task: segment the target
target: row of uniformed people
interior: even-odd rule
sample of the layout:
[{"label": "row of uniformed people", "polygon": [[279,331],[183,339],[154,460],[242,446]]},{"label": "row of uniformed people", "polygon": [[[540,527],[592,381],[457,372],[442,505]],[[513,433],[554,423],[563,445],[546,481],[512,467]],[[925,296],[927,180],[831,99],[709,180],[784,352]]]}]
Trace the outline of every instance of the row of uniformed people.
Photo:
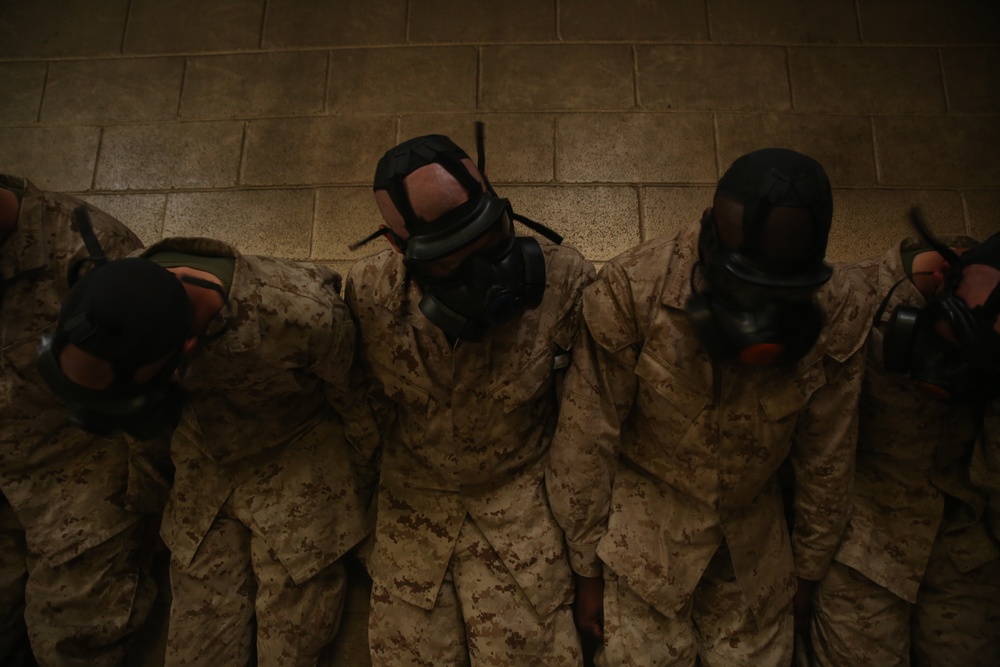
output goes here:
[{"label": "row of uniformed people", "polygon": [[[312,665],[337,634],[348,576],[345,558],[357,546],[372,578],[369,644],[373,665],[577,665],[785,665],[797,658],[821,665],[876,664],[995,664],[1000,658],[1000,455],[995,398],[1000,380],[1000,237],[938,241],[926,230],[874,260],[835,269],[824,261],[832,217],[831,185],[818,162],[787,149],[764,149],[741,157],[727,170],[701,220],[675,234],[648,241],[608,262],[600,273],[550,229],[514,214],[463,150],[441,135],[414,138],[388,151],[376,167],[375,199],[391,248],[357,262],[345,279],[322,265],[241,254],[229,244],[205,239],[166,239],[146,248],[119,222],[71,197],[40,191],[23,178],[0,179],[3,298],[3,401],[0,428],[0,489],[4,493],[0,659],[15,660],[25,624],[39,664],[120,664],[156,593],[148,574],[149,536],[157,531],[170,551],[171,604],[165,661],[171,665]],[[523,220],[537,235],[518,235],[513,220]]]}]

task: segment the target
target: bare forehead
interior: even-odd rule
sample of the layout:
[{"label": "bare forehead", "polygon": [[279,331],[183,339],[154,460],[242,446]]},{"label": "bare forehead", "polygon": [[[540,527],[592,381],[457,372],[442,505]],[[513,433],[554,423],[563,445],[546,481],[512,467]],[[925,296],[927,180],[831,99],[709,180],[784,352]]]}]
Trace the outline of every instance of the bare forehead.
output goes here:
[{"label": "bare forehead", "polygon": [[[465,187],[440,164],[432,163],[415,170],[404,178],[403,182],[413,210],[419,216],[428,220],[432,220],[452,210],[469,199],[469,194]],[[461,161],[473,176],[482,184],[482,179],[471,160],[467,158]]]},{"label": "bare forehead", "polygon": [[983,304],[1000,284],[1000,269],[991,266],[980,264],[970,264],[962,269],[962,279],[956,290],[956,294],[962,298],[970,308]]}]

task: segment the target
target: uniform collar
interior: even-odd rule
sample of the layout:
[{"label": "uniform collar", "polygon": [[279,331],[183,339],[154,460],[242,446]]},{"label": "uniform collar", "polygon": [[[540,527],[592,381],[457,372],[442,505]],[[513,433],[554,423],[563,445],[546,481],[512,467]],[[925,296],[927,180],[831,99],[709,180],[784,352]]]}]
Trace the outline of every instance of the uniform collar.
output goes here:
[{"label": "uniform collar", "polygon": [[146,257],[168,251],[215,257],[231,257],[235,259],[233,280],[227,303],[209,326],[209,332],[223,330],[224,334],[216,341],[212,342],[213,347],[222,347],[231,353],[242,353],[259,347],[261,342],[259,319],[260,296],[257,279],[246,258],[232,245],[218,240],[192,237],[165,238],[141,251],[138,256]]},{"label": "uniform collar", "polygon": [[661,295],[661,303],[668,307],[681,310],[686,309],[688,301],[692,295],[692,272],[698,262],[698,238],[701,227],[700,223],[695,223],[681,231],[673,247],[668,267],[664,267],[666,274]]}]

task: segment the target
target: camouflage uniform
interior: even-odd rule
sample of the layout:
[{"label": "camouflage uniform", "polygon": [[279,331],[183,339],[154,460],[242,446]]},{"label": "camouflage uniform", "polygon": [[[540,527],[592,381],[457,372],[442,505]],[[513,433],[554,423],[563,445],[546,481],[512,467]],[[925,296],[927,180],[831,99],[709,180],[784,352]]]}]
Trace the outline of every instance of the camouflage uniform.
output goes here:
[{"label": "camouflage uniform", "polygon": [[[986,496],[970,482],[970,460],[978,437],[978,454],[986,447],[997,447],[996,432],[989,444],[982,433],[983,407],[951,406],[911,386],[905,378],[885,372],[881,358],[885,324],[897,305],[923,306],[924,300],[905,273],[900,253],[926,246],[912,238],[879,259],[859,263],[854,269],[874,282],[879,299],[899,283],[887,302],[879,325],[873,329],[867,348],[867,367],[860,409],[860,432],[852,516],[830,571],[818,590],[812,632],[817,665],[871,664],[908,666],[912,650],[915,664],[1000,665],[1000,545],[984,519]],[[969,247],[972,239],[947,239],[948,244]],[[988,477],[989,467],[978,467]]]},{"label": "camouflage uniform", "polygon": [[229,245],[205,239],[166,239],[144,250],[144,257],[167,251],[236,259],[228,305],[210,328],[209,335],[220,325],[220,337],[205,340],[193,359],[181,369],[183,386],[191,395],[169,446],[176,471],[160,534],[171,551],[172,602],[166,661],[168,665],[247,665],[252,657],[256,619],[256,653],[260,665],[312,665],[337,632],[345,591],[345,569],[341,557],[365,536],[364,505],[358,494],[347,435],[363,445],[377,432],[366,405],[347,400],[349,371],[355,338],[353,323],[338,293],[341,278],[326,267],[267,257],[243,256]]},{"label": "camouflage uniform", "polygon": [[[788,664],[791,653],[791,603],[797,576],[817,581],[825,572],[845,523],[856,434],[856,409],[863,364],[861,349],[871,316],[853,283],[837,272],[818,297],[828,323],[815,346],[794,367],[752,368],[712,362],[702,349],[684,310],[691,291],[691,273],[697,259],[698,224],[680,233],[647,242],[609,262],[583,297],[585,332],[574,352],[551,456],[548,489],[554,513],[566,531],[574,571],[585,576],[605,576],[606,644],[603,659],[610,665],[721,664]],[[776,471],[789,456],[798,481],[794,532],[790,543]]]},{"label": "camouflage uniform", "polygon": [[483,342],[451,341],[416,308],[422,294],[416,281],[407,279],[400,254],[389,250],[358,262],[348,275],[345,296],[359,322],[363,352],[397,419],[383,451],[371,572],[374,581],[369,633],[373,662],[382,665],[574,665],[582,660],[571,616],[572,582],[562,534],[548,507],[543,486],[543,463],[556,422],[556,370],[564,365],[579,328],[579,295],[593,277],[593,268],[576,251],[539,239],[546,260],[547,282],[541,305],[493,329]]},{"label": "camouflage uniform", "polygon": [[[25,179],[0,176],[0,186],[23,194],[16,231],[0,248],[0,272],[3,276],[2,331],[2,380],[0,401],[0,487],[25,531],[28,565],[25,617],[35,654],[43,664],[117,665],[124,656],[123,640],[143,622],[154,595],[153,583],[141,572],[138,549],[144,526],[143,516],[125,508],[128,473],[128,446],[123,437],[100,438],[70,424],[65,406],[50,391],[36,370],[35,359],[40,336],[54,329],[61,301],[68,292],[67,274],[72,263],[89,255],[71,212],[83,202],[67,196],[41,192]],[[124,255],[141,246],[136,236],[109,215],[88,206],[97,237],[109,258]],[[3,558],[19,558],[17,553],[4,550]]]}]

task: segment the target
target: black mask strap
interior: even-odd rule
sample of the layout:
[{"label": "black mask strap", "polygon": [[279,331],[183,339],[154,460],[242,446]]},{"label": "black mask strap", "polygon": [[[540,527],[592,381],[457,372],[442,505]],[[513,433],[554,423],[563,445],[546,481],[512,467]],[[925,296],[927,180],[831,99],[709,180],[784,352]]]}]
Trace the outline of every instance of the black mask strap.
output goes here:
[{"label": "black mask strap", "polygon": [[898,281],[890,288],[881,302],[873,318],[873,326],[877,325],[880,321],[882,316],[883,315],[894,292],[905,279],[903,278]]},{"label": "black mask strap", "polygon": [[73,263],[68,269],[68,284],[72,287],[79,279],[81,269],[85,263],[92,262],[99,266],[107,263],[108,259],[98,240],[87,208],[82,205],[73,210],[73,219],[77,226],[80,235],[90,256]]},{"label": "black mask strap", "polygon": [[[477,167],[486,185],[488,191],[494,198],[498,196],[486,174],[485,167],[485,124],[481,121],[476,121],[475,126],[477,153]],[[523,215],[514,213],[512,209],[508,213],[512,219],[520,222],[533,231],[559,245],[563,242],[563,237],[552,229]]]},{"label": "black mask strap", "polygon": [[909,212],[909,218],[912,225],[921,237],[948,262],[951,268],[949,275],[956,271],[960,276],[962,262],[961,258],[957,253],[934,236],[930,230],[928,225],[919,207],[913,206]]}]

